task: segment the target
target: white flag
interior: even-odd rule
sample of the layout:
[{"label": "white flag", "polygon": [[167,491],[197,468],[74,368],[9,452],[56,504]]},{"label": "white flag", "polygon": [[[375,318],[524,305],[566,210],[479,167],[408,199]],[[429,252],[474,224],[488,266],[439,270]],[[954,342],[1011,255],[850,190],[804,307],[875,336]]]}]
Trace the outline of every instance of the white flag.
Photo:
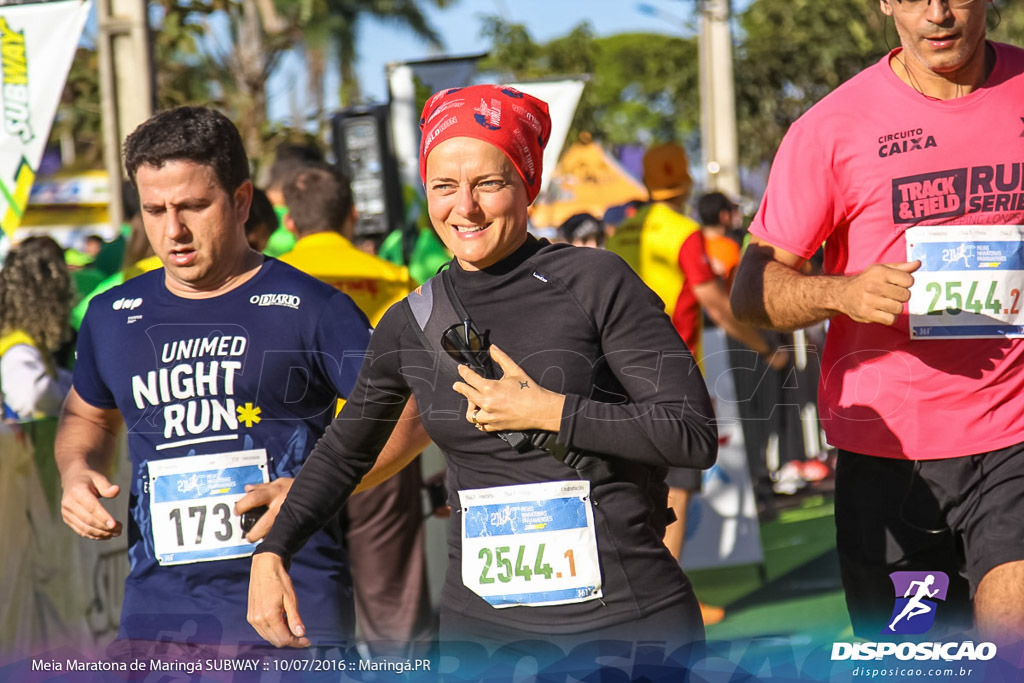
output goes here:
[{"label": "white flag", "polygon": [[549,184],[558,162],[586,82],[576,79],[567,79],[556,81],[537,81],[509,84],[514,88],[545,101],[548,105],[552,122],[551,133],[543,155],[543,169],[540,193],[544,192]]},{"label": "white flag", "polygon": [[2,61],[0,72],[0,106],[4,123],[0,129],[0,225],[10,237],[21,221],[63,89],[92,0],[64,0],[52,2],[0,6],[0,54]]}]

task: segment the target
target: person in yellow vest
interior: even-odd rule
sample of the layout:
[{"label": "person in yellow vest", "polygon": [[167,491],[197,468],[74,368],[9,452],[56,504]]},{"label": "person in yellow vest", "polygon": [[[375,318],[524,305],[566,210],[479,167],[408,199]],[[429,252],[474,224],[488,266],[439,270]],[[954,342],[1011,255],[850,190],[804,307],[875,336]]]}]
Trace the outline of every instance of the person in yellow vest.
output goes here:
[{"label": "person in yellow vest", "polygon": [[296,236],[297,242],[290,252],[281,256],[281,260],[337,288],[349,295],[375,326],[391,305],[403,299],[414,287],[408,268],[393,264],[356,248],[352,241],[357,216],[348,180],[338,169],[322,163],[297,171],[285,184],[283,194],[290,211],[284,218],[286,228]]},{"label": "person in yellow vest", "polygon": [[9,252],[0,271],[0,393],[3,397],[4,416],[9,419],[27,420],[56,415],[71,384],[70,373],[57,367],[53,354],[70,336],[68,318],[73,294],[71,282],[60,246],[51,237],[35,236],[25,240]]},{"label": "person in yellow vest", "polygon": [[[347,532],[357,620],[362,638],[374,656],[410,656],[410,649],[425,645],[431,636],[432,614],[426,577],[421,495],[422,479],[418,458],[389,480],[350,499],[346,507],[349,524]],[[392,304],[402,300],[414,287],[408,269],[359,250],[351,242],[357,217],[348,177],[330,164],[321,163],[296,171],[284,185],[283,196],[290,209],[284,220],[287,227],[298,239],[293,249],[279,259],[349,294],[374,326]]]},{"label": "person in yellow vest", "polygon": [[[686,203],[692,187],[685,150],[675,142],[652,146],[643,157],[644,181],[651,200],[617,227],[606,243],[606,248],[620,255],[661,299],[675,327],[699,364],[702,360],[703,310],[713,322],[731,336],[760,354],[774,367],[785,366],[789,355],[769,345],[754,328],[736,320],[732,313],[727,289],[710,265],[700,224],[685,214]],[[667,527],[664,539],[667,547],[677,559],[681,556],[684,544],[687,510],[691,495],[700,490],[701,471],[679,468],[668,471],[669,502],[677,521]],[[722,610],[701,605],[705,623],[715,623],[723,617]]]}]

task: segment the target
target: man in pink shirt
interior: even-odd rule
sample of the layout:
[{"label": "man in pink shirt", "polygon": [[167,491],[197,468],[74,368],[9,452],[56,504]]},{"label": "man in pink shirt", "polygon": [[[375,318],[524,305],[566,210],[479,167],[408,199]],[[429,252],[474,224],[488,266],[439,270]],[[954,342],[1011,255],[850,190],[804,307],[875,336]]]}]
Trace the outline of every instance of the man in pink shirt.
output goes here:
[{"label": "man in pink shirt", "polygon": [[[949,592],[935,619],[948,630],[971,627],[971,615],[983,638],[1003,642],[1024,640],[1024,383],[1024,317],[1019,300],[1024,287],[1024,262],[1021,251],[1024,213],[1024,50],[985,40],[987,0],[879,0],[882,13],[893,18],[902,45],[822,100],[790,128],[776,157],[763,203],[750,231],[755,236],[739,267],[731,300],[738,317],[759,325],[791,331],[830,318],[819,389],[820,414],[830,442],[840,449],[836,495],[837,538],[847,602],[856,634],[877,641],[892,619],[894,592],[890,571],[943,571],[950,577]],[[798,268],[825,242],[825,275],[804,275]]]}]

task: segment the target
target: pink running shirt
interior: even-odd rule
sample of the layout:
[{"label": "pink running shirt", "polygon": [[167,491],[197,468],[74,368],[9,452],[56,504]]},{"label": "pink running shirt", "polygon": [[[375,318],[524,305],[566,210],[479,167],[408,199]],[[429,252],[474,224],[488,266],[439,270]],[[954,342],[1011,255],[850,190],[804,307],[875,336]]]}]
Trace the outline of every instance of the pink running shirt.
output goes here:
[{"label": "pink running shirt", "polygon": [[[963,97],[947,101],[928,99],[901,81],[888,64],[899,48],[824,98],[790,128],[775,158],[766,193],[750,232],[762,239],[806,259],[825,241],[825,273],[853,275],[873,264],[906,261],[905,229],[918,224],[1024,225],[1024,49],[990,42],[996,52],[995,66],[985,86]],[[913,460],[947,458],[995,450],[1024,441],[1024,339],[910,341],[906,309],[894,325],[860,324],[843,315],[832,318],[823,355],[819,391],[820,416],[831,444],[858,453]]]}]

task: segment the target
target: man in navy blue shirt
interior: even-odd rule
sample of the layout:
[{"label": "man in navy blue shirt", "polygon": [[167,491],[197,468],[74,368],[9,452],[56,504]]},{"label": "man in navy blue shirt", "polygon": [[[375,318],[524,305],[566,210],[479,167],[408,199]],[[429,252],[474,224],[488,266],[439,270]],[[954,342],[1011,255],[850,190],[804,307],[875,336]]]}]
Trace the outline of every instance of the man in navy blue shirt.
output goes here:
[{"label": "man in navy blue shirt", "polygon": [[[107,478],[120,428],[126,424],[132,472],[127,525],[130,566],[118,637],[135,641],[170,640],[211,645],[257,643],[260,639],[246,622],[248,572],[254,543],[266,534],[296,474],[333,415],[336,401],[351,392],[371,333],[366,318],[346,295],[248,247],[244,230],[253,191],[246,155],[236,127],[221,114],[205,108],[184,107],[157,114],[126,138],[125,153],[128,175],[138,189],[147,236],[165,268],[139,276],[95,298],[81,328],[73,387],[63,410],[55,451],[63,485],[63,519],[81,536],[102,541],[121,534],[123,526],[99,502],[120,492]],[[336,520],[328,523],[292,565],[296,589],[306,604],[317,607],[300,644],[336,645],[352,639],[352,598],[341,530]],[[403,420],[387,446],[407,461],[429,442],[418,419]],[[268,509],[251,528],[242,524],[242,514],[264,507]]]}]

